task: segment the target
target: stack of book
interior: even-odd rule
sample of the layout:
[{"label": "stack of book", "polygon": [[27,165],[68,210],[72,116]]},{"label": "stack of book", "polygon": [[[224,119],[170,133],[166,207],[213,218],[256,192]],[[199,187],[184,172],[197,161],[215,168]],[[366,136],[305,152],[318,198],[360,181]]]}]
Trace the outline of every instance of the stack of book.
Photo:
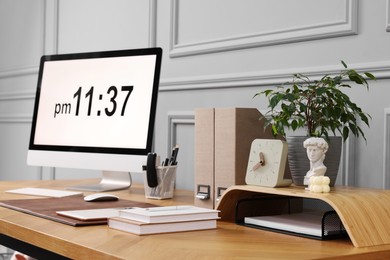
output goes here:
[{"label": "stack of book", "polygon": [[218,210],[211,209],[193,206],[167,206],[163,207],[139,208],[124,209],[119,211],[119,217],[112,217],[108,219],[108,226],[111,228],[128,232],[140,235],[162,233],[188,231],[211,229],[217,228]]}]

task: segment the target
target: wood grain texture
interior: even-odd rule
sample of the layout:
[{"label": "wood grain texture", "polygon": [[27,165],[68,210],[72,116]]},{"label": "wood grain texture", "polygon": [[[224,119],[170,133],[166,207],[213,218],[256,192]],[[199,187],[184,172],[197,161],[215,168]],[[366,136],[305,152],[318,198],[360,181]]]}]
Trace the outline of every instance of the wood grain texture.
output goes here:
[{"label": "wood grain texture", "polygon": [[337,212],[345,227],[352,242],[355,247],[363,247],[390,244],[390,190],[373,189],[349,187],[338,187],[332,188],[330,193],[312,193],[306,190],[302,187],[293,186],[282,188],[273,188],[245,185],[237,185],[229,188],[225,193],[217,207],[221,212],[221,217],[223,220],[232,221],[234,216],[235,205],[240,198],[248,198],[256,194],[272,194],[286,196],[290,196],[322,200],[327,203]]},{"label": "wood grain texture", "polygon": [[[0,233],[12,237],[66,256],[73,259],[203,259],[337,259],[367,257],[367,259],[390,259],[390,245],[385,245],[360,248],[354,247],[349,239],[340,239],[329,241],[322,241],[277,233],[245,227],[226,221],[218,221],[218,228],[214,230],[209,230],[140,236],[110,229],[106,225],[83,227],[74,227],[0,207]],[[176,190],[174,198],[167,200],[155,200],[145,199],[143,185],[135,185],[130,189],[116,192],[112,192],[120,198],[163,205],[177,205],[192,204],[194,196],[193,191]],[[60,181],[28,181],[0,182],[0,199],[36,198],[36,197],[4,193],[5,190],[23,187],[34,187],[63,189],[67,186],[88,183],[79,181],[64,180]],[[234,203],[234,199],[226,202],[227,196],[222,202],[225,206]]]}]

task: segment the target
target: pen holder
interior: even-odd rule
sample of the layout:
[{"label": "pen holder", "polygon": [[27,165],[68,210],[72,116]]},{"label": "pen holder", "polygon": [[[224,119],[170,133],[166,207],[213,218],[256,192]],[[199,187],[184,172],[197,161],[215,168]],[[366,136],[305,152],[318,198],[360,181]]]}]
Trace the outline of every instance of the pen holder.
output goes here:
[{"label": "pen holder", "polygon": [[145,196],[146,198],[155,199],[168,199],[173,197],[174,185],[175,184],[176,172],[177,166],[175,165],[173,166],[157,166],[156,168],[157,178],[157,182],[159,184],[155,187],[149,187],[148,184],[146,174],[144,174],[144,180]]}]

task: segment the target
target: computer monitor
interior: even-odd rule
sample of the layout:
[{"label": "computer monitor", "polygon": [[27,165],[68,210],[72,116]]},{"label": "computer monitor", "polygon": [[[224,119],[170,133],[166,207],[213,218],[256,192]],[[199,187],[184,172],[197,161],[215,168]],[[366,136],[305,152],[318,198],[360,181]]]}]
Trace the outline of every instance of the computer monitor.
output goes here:
[{"label": "computer monitor", "polygon": [[123,189],[131,186],[131,172],[142,172],[142,165],[146,163],[146,156],[151,151],[154,127],[160,72],[162,52],[162,48],[148,48],[142,49],[96,52],[55,55],[47,55],[41,57],[27,160],[28,165],[102,170],[103,174],[101,181],[95,184],[69,187],[78,190],[101,191]]}]

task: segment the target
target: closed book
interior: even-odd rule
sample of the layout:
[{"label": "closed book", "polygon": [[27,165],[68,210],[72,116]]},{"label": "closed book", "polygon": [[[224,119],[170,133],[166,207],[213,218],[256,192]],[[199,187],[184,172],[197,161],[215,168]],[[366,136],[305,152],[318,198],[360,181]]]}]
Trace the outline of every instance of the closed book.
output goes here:
[{"label": "closed book", "polygon": [[161,223],[147,223],[131,220],[125,218],[117,217],[113,217],[108,219],[108,225],[110,228],[127,232],[140,235],[176,232],[190,231],[211,229],[215,229],[217,226],[217,220],[215,219],[208,220],[190,221],[179,222]]},{"label": "closed book", "polygon": [[193,206],[188,206],[184,205],[182,206],[169,206],[161,207],[139,208],[124,209],[119,211],[119,217],[146,223],[161,223],[174,222],[191,221],[213,219],[218,219],[218,210],[211,209]]}]

